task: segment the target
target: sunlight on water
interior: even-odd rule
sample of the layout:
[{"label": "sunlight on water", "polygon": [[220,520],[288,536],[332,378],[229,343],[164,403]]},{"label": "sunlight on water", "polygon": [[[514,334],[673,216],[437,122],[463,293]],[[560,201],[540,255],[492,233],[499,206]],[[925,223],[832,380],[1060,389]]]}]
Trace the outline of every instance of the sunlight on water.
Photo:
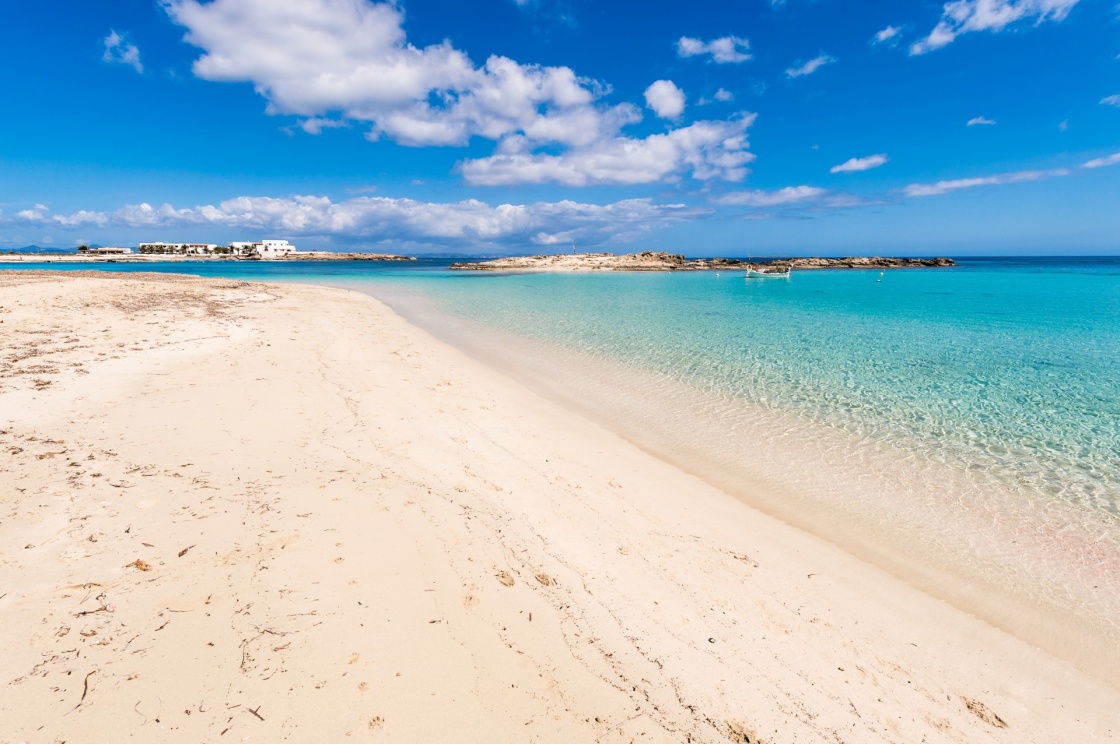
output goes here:
[{"label": "sunlight on water", "polygon": [[655,372],[695,389],[795,415],[866,438],[883,441],[926,458],[1076,504],[1117,514],[1120,504],[1120,262],[1085,266],[1023,267],[1000,265],[967,269],[890,272],[879,283],[875,272],[802,272],[789,281],[746,281],[741,273],[657,275],[473,275],[431,283],[424,291],[447,312],[479,323]]}]

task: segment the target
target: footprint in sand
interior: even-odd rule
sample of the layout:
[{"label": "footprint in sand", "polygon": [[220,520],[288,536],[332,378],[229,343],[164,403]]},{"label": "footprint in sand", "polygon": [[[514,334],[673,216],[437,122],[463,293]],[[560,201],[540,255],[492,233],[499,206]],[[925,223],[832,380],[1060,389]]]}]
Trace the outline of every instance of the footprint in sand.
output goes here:
[{"label": "footprint in sand", "polygon": [[515,581],[512,575],[502,569],[495,574],[497,579],[503,586],[510,587],[514,585]]}]

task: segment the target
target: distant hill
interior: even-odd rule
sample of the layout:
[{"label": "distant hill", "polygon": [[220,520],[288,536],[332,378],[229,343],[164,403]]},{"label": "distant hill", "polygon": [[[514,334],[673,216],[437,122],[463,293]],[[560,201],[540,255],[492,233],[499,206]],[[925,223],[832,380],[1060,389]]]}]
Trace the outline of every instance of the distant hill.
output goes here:
[{"label": "distant hill", "polygon": [[12,248],[0,248],[4,253],[29,253],[52,254],[63,254],[76,253],[76,248],[47,247],[45,246],[29,245],[24,247]]}]

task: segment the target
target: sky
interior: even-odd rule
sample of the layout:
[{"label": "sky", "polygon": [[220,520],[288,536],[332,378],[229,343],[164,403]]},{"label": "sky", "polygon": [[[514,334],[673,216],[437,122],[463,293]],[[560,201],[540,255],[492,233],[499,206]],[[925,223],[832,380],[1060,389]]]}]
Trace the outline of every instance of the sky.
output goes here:
[{"label": "sky", "polygon": [[1120,255],[1120,7],[1115,0],[863,0],[717,0],[621,2],[613,0],[140,0],[0,3],[0,247],[126,245],[155,240],[210,243],[285,237],[301,248],[448,254],[486,254],[654,250],[695,255]]}]

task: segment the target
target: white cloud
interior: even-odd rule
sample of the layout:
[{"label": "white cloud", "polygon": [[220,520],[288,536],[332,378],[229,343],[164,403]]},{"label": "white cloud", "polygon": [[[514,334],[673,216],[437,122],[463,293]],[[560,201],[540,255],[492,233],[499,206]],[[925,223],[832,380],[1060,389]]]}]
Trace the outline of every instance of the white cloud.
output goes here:
[{"label": "white cloud", "polygon": [[1069,175],[1069,171],[1065,169],[1056,169],[1043,171],[1024,171],[980,177],[940,181],[933,184],[910,184],[901,190],[905,195],[913,197],[923,197],[947,194],[954,191],[982,186],[1000,185],[1012,183],[1041,180],[1052,177],[1057,177]]},{"label": "white cloud", "polygon": [[11,221],[36,224],[54,224],[63,227],[76,227],[86,225],[104,226],[108,219],[106,213],[82,210],[69,215],[51,215],[48,206],[41,204],[36,204],[33,208],[20,211],[16,213]]},{"label": "white cloud", "polygon": [[1036,18],[1036,25],[1048,20],[1062,21],[1079,0],[955,0],[944,4],[941,20],[927,37],[913,44],[910,49],[910,55],[920,55],[945,46],[962,34],[975,31],[1000,31],[1009,25],[1025,18]]},{"label": "white cloud", "polygon": [[46,219],[49,209],[46,205],[40,204],[36,204],[33,208],[20,211],[15,214],[15,218],[21,221],[30,222],[41,222]]},{"label": "white cloud", "polygon": [[685,105],[685,95],[671,80],[658,80],[653,83],[645,90],[644,95],[647,105],[659,118],[676,120],[682,115]]},{"label": "white cloud", "polygon": [[348,122],[322,117],[312,117],[305,120],[300,123],[300,128],[309,134],[316,135],[320,134],[324,129],[343,128],[348,126]]},{"label": "white cloud", "polygon": [[143,66],[140,60],[140,53],[137,46],[129,42],[115,30],[111,31],[103,40],[104,50],[102,59],[107,62],[119,63],[131,66],[139,73],[143,73]]},{"label": "white cloud", "polygon": [[836,59],[826,54],[822,54],[804,63],[787,69],[786,73],[789,78],[794,78],[812,74],[825,64],[836,62]]},{"label": "white cloud", "polygon": [[1068,131],[1069,122],[1067,118],[1058,124],[1058,130],[1062,132]]},{"label": "white cloud", "polygon": [[177,208],[167,204],[157,207],[146,203],[128,205],[110,213],[81,211],[70,215],[50,215],[43,204],[27,211],[33,219],[17,217],[14,221],[47,222],[71,228],[83,225],[108,226],[146,231],[221,228],[237,235],[271,234],[292,237],[328,237],[346,240],[374,240],[379,242],[465,246],[478,245],[548,245],[576,240],[588,244],[624,241],[675,221],[694,219],[707,212],[677,204],[659,205],[648,199],[630,199],[599,206],[571,201],[491,205],[474,199],[451,203],[434,203],[383,197],[359,197],[336,203],[326,197],[302,196],[279,198],[246,196],[195,208]]},{"label": "white cloud", "polygon": [[505,149],[492,157],[466,161],[461,164],[461,171],[468,182],[479,185],[503,185],[556,182],[571,186],[583,186],[597,184],[638,184],[677,179],[683,170],[690,170],[693,177],[704,180],[717,178],[730,181],[742,180],[747,172],[746,165],[756,158],[748,150],[746,130],[754,120],[753,115],[734,121],[703,121],[642,139],[622,137],[601,141],[592,146],[556,155],[531,152],[527,149],[517,150],[513,141],[508,141]]},{"label": "white cloud", "polygon": [[714,95],[714,99],[718,101],[724,102],[728,102],[734,99],[733,94],[729,91],[723,88],[719,88]]},{"label": "white cloud", "polygon": [[1102,104],[1111,106],[1120,107],[1120,94],[1114,94],[1101,99],[1100,102]]},{"label": "white cloud", "polygon": [[681,37],[677,43],[677,54],[682,57],[691,57],[705,55],[710,55],[714,62],[722,64],[743,62],[751,59],[750,46],[748,39],[732,36],[728,36],[705,42],[699,39],[688,37]]},{"label": "white cloud", "polygon": [[896,38],[902,29],[899,27],[889,25],[875,34],[874,39],[874,43],[884,43]]},{"label": "white cloud", "polygon": [[876,154],[861,158],[852,158],[841,164],[835,166],[830,169],[830,174],[847,173],[864,171],[879,167],[890,161],[886,154]]},{"label": "white cloud", "polygon": [[965,125],[969,127],[980,125],[985,126],[993,126],[997,124],[996,121],[983,116],[979,116],[971,119]]},{"label": "white cloud", "polygon": [[828,193],[826,189],[805,185],[780,188],[774,191],[754,190],[731,193],[712,200],[717,203],[727,205],[740,205],[752,207],[765,207],[782,206],[816,200]]},{"label": "white cloud", "polygon": [[1120,164],[1120,152],[1107,156],[1087,161],[1080,166],[1083,168],[1092,169]]},{"label": "white cloud", "polygon": [[[197,77],[215,81],[250,82],[267,101],[269,113],[302,117],[301,127],[312,134],[343,122],[367,123],[369,139],[388,138],[408,146],[465,145],[475,136],[498,143],[494,159],[507,160],[510,154],[542,161],[549,155],[583,162],[618,146],[654,148],[660,140],[635,140],[624,135],[621,129],[640,121],[643,113],[631,103],[609,105],[603,101],[610,87],[578,76],[571,68],[521,64],[507,57],[491,56],[480,68],[447,41],[420,49],[406,41],[400,4],[360,0],[162,0],[171,18],[187,29],[186,40],[204,51],[192,66]],[[656,99],[658,114],[672,116],[676,106],[668,96]],[[676,174],[690,162],[679,161],[663,172]],[[717,170],[703,167],[692,174],[699,179]],[[535,181],[540,170],[528,169],[525,180]],[[506,179],[514,179],[514,171],[507,167]],[[467,163],[463,172],[478,172]]]}]

